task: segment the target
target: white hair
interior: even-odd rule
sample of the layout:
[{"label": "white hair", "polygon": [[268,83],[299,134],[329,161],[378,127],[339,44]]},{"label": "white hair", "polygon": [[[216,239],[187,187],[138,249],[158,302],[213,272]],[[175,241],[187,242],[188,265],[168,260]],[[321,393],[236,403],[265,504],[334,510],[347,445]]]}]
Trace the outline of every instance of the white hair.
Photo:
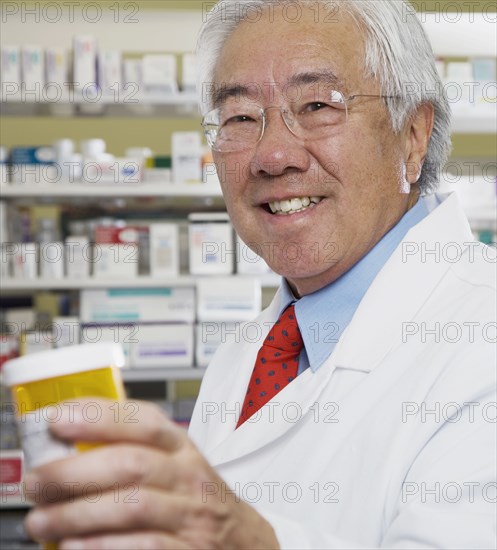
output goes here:
[{"label": "white hair", "polygon": [[[344,7],[365,33],[365,61],[363,69],[366,75],[373,77],[379,82],[382,95],[395,96],[395,99],[385,99],[394,132],[398,133],[422,103],[431,103],[434,108],[434,126],[426,157],[418,181],[421,191],[425,194],[436,189],[440,172],[451,150],[451,112],[441,81],[436,69],[434,55],[426,34],[411,5],[405,0],[338,0],[337,6]],[[209,12],[200,32],[197,45],[197,51],[199,71],[197,88],[201,96],[200,101],[202,114],[212,108],[212,94],[205,93],[208,85],[213,83],[214,71],[225,41],[241,22],[252,17],[263,9],[271,5],[297,4],[295,0],[221,0]],[[296,0],[302,4],[307,3],[311,0]],[[321,0],[322,5],[331,3]]]}]

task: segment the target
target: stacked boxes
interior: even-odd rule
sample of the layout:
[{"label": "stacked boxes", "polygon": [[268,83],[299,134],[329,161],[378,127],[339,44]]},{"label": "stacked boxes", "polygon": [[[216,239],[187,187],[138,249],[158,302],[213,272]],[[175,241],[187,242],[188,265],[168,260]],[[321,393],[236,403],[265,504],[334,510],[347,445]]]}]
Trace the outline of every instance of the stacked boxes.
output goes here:
[{"label": "stacked boxes", "polygon": [[161,288],[153,289],[84,290],[81,294],[80,314],[82,325],[82,340],[87,342],[92,341],[112,341],[119,342],[123,345],[127,359],[127,366],[135,368],[154,367],[193,367],[193,324],[195,316],[195,294],[193,288]]}]

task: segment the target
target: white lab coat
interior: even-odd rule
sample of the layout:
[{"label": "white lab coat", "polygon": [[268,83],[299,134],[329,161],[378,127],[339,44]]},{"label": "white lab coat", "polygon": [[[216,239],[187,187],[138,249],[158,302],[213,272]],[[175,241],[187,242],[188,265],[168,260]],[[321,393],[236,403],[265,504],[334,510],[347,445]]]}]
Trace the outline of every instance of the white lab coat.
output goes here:
[{"label": "white lab coat", "polygon": [[243,400],[258,349],[278,314],[279,294],[248,330],[242,328],[220,347],[205,374],[189,434],[228,485],[224,487],[205,486],[205,496],[233,489],[272,523],[282,548],[344,549],[373,548],[495,548],[496,542],[496,356],[496,267],[494,249],[477,245],[455,194],[428,198],[431,213],[411,229],[373,282],[329,359],[314,374],[309,368],[277,395],[253,422],[248,421],[235,431],[238,410]]}]

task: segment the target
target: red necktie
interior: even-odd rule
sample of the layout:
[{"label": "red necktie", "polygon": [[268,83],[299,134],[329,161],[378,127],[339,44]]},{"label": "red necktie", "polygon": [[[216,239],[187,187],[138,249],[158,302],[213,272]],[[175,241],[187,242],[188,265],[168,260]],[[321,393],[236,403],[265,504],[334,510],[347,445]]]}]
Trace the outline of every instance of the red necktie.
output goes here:
[{"label": "red necktie", "polygon": [[299,359],[299,355],[303,347],[303,342],[296,318],[293,304],[282,313],[270,331],[258,353],[239,419],[237,424],[237,428],[268,402],[297,376]]}]

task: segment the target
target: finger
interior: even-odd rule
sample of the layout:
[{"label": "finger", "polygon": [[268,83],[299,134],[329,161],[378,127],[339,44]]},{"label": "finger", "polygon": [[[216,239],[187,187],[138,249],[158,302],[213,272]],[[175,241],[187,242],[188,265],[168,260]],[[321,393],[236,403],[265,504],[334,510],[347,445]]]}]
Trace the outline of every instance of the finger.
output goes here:
[{"label": "finger", "polygon": [[121,500],[115,501],[112,492],[103,493],[96,501],[90,502],[86,499],[78,499],[73,502],[66,502],[35,509],[28,514],[25,525],[30,536],[39,541],[54,541],[68,538],[141,530],[165,531],[171,533],[193,530],[214,531],[226,515],[226,507],[221,505],[203,504],[200,499],[193,499],[147,488],[139,491],[125,502]]},{"label": "finger", "polygon": [[67,539],[60,542],[58,546],[59,550],[174,550],[186,550],[191,547],[177,538],[162,532],[156,531],[143,531],[123,534],[115,534],[75,539]]},{"label": "finger", "polygon": [[130,441],[155,446],[167,450],[173,451],[179,449],[187,439],[186,432],[165,415],[159,407],[149,402],[141,401],[127,401],[119,402],[101,399],[91,398],[83,400],[64,402],[56,406],[57,412],[48,416],[55,419],[50,423],[50,430],[55,436],[65,440],[85,442],[101,442]]},{"label": "finger", "polygon": [[60,460],[48,463],[28,473],[24,482],[24,494],[37,505],[52,504],[61,500],[69,500],[81,497],[87,498],[93,494],[113,491],[116,498],[128,494],[135,487],[147,486],[185,493],[198,494],[202,489],[202,483],[209,478],[209,470],[206,462],[198,453],[177,457],[154,448],[131,444],[110,444]]}]

